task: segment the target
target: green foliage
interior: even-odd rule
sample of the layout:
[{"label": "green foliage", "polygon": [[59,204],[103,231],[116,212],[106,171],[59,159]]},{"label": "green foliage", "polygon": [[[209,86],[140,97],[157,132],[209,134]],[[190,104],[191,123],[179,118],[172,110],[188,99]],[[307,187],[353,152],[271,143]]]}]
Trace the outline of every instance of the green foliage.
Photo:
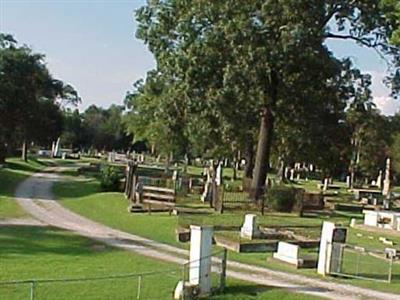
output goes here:
[{"label": "green foliage", "polygon": [[280,212],[290,212],[294,206],[296,195],[296,188],[283,185],[276,185],[269,189],[267,193],[267,204],[274,210]]},{"label": "green foliage", "polygon": [[[393,164],[394,171],[400,176],[400,133],[396,133],[393,138],[393,142],[390,149],[390,152]],[[399,178],[398,181],[399,183]]]},{"label": "green foliage", "polygon": [[120,179],[124,178],[122,173],[121,173],[117,167],[107,165],[103,165],[101,169],[100,185],[102,190],[105,191],[119,191],[120,183]]},{"label": "green foliage", "polygon": [[40,144],[47,145],[59,135],[61,131],[62,122],[61,113],[61,106],[67,103],[72,104],[78,103],[80,99],[77,93],[71,86],[53,78],[48,70],[44,59],[44,55],[35,53],[27,46],[19,46],[15,40],[11,35],[0,34],[0,161],[4,160],[7,148],[16,144],[35,142]]}]

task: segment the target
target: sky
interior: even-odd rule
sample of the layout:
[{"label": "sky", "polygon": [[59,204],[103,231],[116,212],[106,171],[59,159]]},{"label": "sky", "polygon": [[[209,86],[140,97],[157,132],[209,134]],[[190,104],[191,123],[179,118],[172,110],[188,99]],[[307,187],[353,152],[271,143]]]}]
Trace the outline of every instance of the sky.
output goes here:
[{"label": "sky", "polygon": [[[71,84],[79,93],[82,99],[80,109],[84,109],[93,104],[106,107],[112,104],[122,104],[127,91],[131,89],[134,82],[140,78],[144,78],[147,72],[155,66],[155,62],[150,52],[144,44],[134,36],[137,26],[134,17],[134,11],[145,4],[145,0],[0,0],[0,31],[4,33],[10,33],[21,43],[26,44],[36,51],[46,55],[46,61],[53,76]],[[400,101],[396,101],[389,96],[390,92],[382,83],[386,69],[386,65],[373,50],[363,49],[350,41],[327,41],[328,47],[339,57],[351,56],[354,62],[362,71],[370,73],[373,79],[372,89],[375,103],[382,112],[387,115],[392,115],[400,110]]]}]

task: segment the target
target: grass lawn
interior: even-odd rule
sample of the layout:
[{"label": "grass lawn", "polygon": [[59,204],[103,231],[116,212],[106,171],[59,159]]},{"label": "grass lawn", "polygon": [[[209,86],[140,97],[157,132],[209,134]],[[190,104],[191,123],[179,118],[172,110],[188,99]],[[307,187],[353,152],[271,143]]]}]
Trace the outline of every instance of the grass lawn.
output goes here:
[{"label": "grass lawn", "polygon": [[[243,214],[229,213],[221,215],[199,215],[182,218],[165,214],[132,214],[127,211],[127,201],[121,193],[99,193],[99,183],[95,180],[88,182],[60,182],[55,185],[55,193],[65,206],[78,213],[108,226],[186,249],[189,245],[176,242],[175,229],[177,225],[200,224],[240,226],[244,219]],[[350,215],[344,214],[339,214],[332,217],[324,216],[301,218],[293,214],[270,213],[259,217],[259,223],[266,226],[281,226],[288,227],[292,230],[310,237],[319,237],[321,224],[324,219],[348,226]],[[301,274],[311,277],[322,278],[317,275],[315,270],[296,270],[286,265],[270,261],[271,253],[253,253],[241,254],[230,252],[229,258],[239,261],[264,266],[273,269]],[[392,284],[355,279],[341,279],[329,278],[329,280],[345,283],[391,292],[400,293],[400,264],[395,264],[393,268],[394,279]],[[384,246],[378,241],[379,234],[368,233],[353,229],[349,229],[347,242],[368,248],[377,248],[382,250]],[[378,259],[366,270],[373,274],[375,270],[373,266],[383,261]],[[395,241],[399,245],[400,239],[388,236]],[[355,235],[362,232],[362,237]],[[351,213],[351,217],[355,216],[360,217]]]},{"label": "grass lawn", "polygon": [[[100,243],[60,230],[48,227],[33,227],[29,226],[7,227],[2,226],[0,230],[0,281],[76,278],[105,277],[126,274],[133,274],[154,273],[141,276],[141,286],[140,299],[171,299],[171,294],[176,284],[181,279],[181,268],[176,265],[154,260],[129,252],[106,246]],[[35,299],[135,299],[138,291],[138,276],[133,276],[128,278],[112,278],[102,280],[41,283],[35,284]],[[294,294],[287,291],[275,288],[256,285],[250,285],[240,281],[228,279],[226,293],[209,297],[213,299],[318,299],[318,298]],[[30,283],[22,283],[15,285],[0,285],[0,298],[10,300],[29,299],[30,293]]]},{"label": "grass lawn", "polygon": [[45,166],[43,163],[37,160],[31,159],[27,162],[24,162],[19,159],[15,158],[7,159],[7,163],[4,168],[0,169],[0,218],[16,218],[21,217],[25,215],[23,211],[13,199],[15,189],[18,184],[22,181],[27,178],[32,174],[44,168]]}]

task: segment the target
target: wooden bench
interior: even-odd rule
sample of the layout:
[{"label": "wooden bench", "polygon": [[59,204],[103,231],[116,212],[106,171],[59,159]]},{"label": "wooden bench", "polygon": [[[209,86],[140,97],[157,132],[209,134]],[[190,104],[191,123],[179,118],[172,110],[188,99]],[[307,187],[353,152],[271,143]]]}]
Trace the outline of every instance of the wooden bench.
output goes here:
[{"label": "wooden bench", "polygon": [[174,206],[176,201],[176,194],[174,189],[163,188],[159,187],[151,186],[143,186],[142,200],[144,204],[145,203],[158,205],[157,204],[170,206]]}]

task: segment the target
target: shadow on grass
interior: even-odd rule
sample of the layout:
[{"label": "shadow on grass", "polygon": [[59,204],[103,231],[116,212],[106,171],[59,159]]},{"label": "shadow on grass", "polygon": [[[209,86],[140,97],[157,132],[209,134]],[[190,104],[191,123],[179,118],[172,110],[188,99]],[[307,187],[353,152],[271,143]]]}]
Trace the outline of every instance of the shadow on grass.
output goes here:
[{"label": "shadow on grass", "polygon": [[29,159],[29,161],[28,162],[18,161],[7,161],[6,163],[6,167],[12,170],[17,170],[21,171],[34,172],[38,171],[40,168],[36,166],[29,163],[29,162],[33,162],[38,165],[41,166],[46,166],[47,164],[36,159]]},{"label": "shadow on grass", "polygon": [[89,181],[81,182],[79,181],[73,182],[67,181],[57,182],[53,188],[58,199],[67,198],[80,198],[92,195],[101,192],[100,185],[97,180],[91,180]]},{"label": "shadow on grass", "polygon": [[239,294],[241,295],[256,296],[260,293],[276,289],[280,289],[279,288],[271,287],[256,285],[236,285],[234,286],[229,286],[225,288],[224,293],[225,296],[230,295],[234,296],[235,295]]},{"label": "shadow on grass", "polygon": [[82,255],[89,255],[97,251],[95,246],[96,242],[77,236],[71,234],[65,231],[58,230],[52,227],[30,226],[0,226],[0,256],[2,260],[11,259],[17,259],[23,256],[42,255],[47,253],[52,254],[69,255],[73,256]]}]

